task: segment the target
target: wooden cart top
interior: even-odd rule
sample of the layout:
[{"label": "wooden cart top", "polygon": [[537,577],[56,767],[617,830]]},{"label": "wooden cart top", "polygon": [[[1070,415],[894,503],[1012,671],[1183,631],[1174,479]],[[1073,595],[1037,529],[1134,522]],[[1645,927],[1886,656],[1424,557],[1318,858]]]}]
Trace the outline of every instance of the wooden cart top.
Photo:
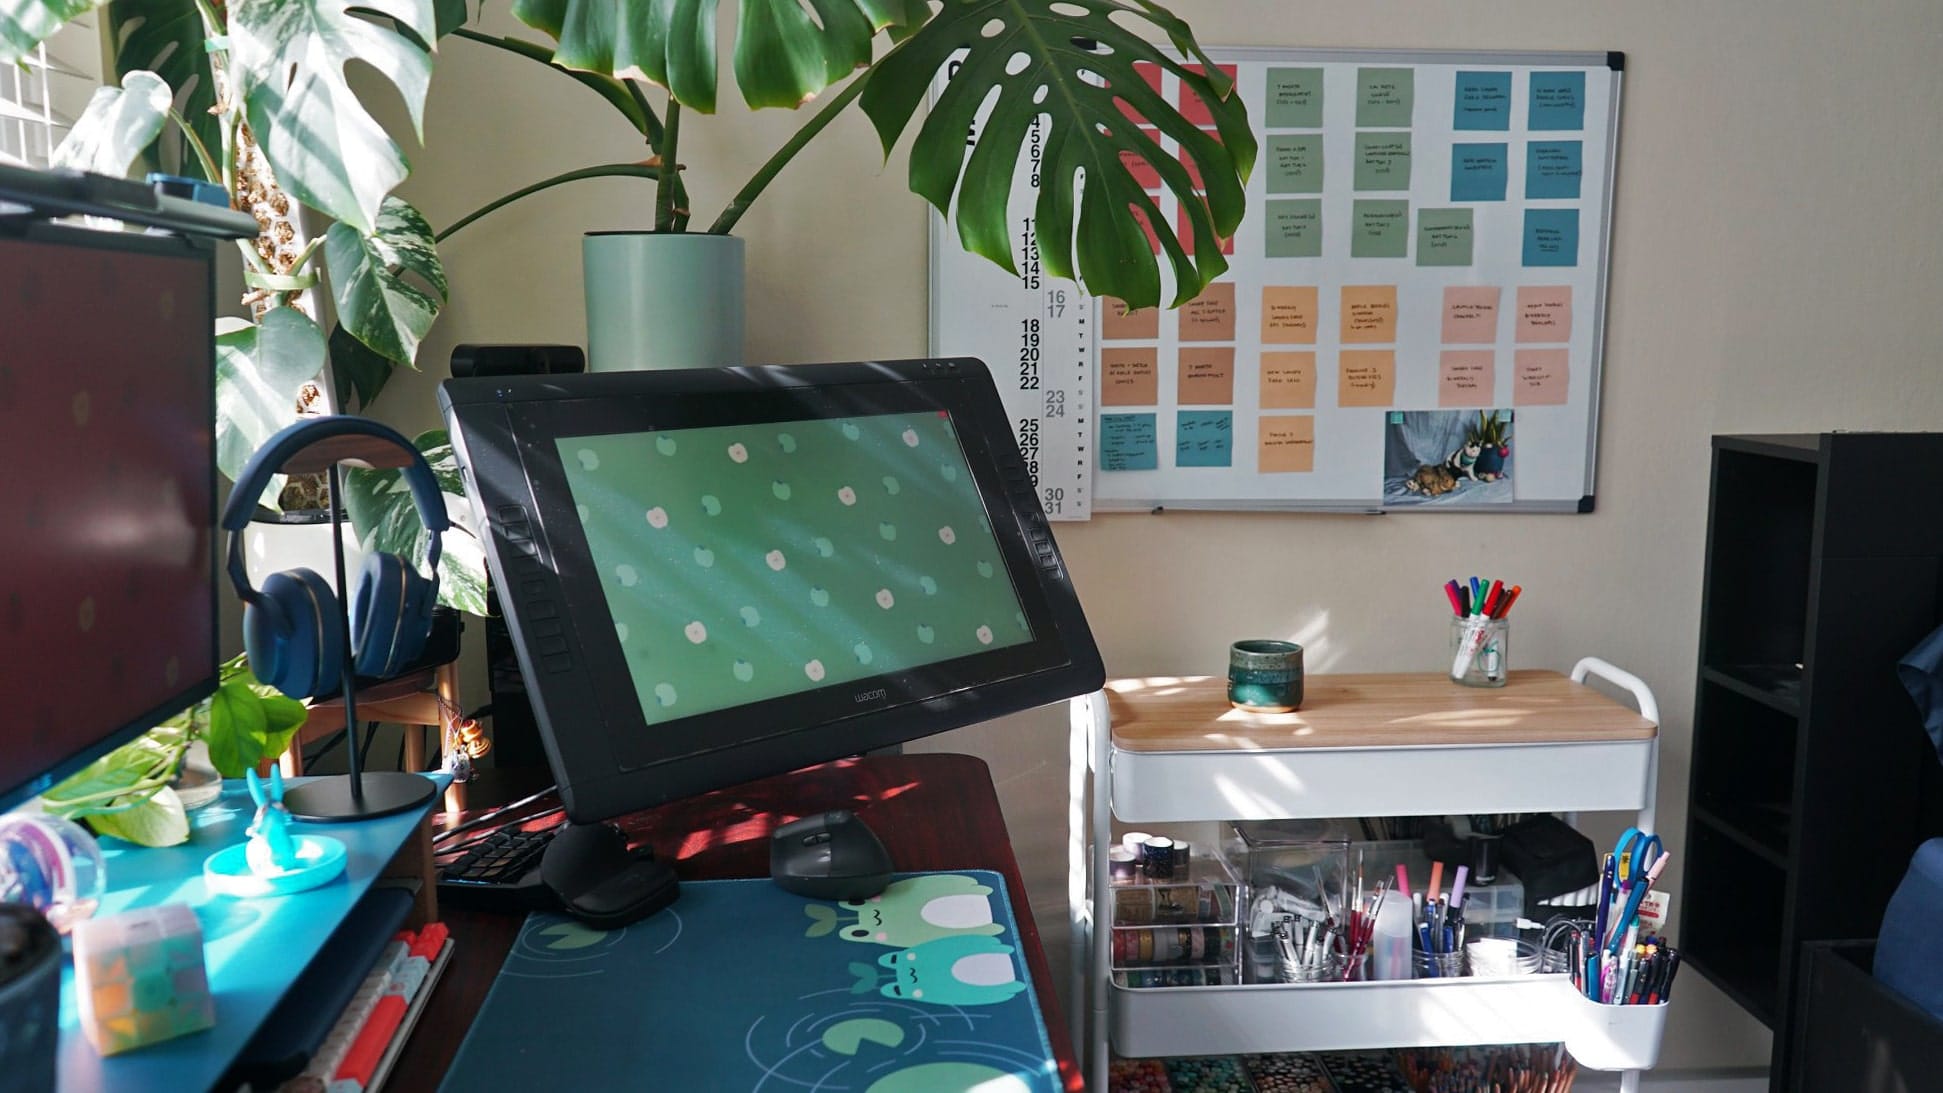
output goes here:
[{"label": "wooden cart top", "polygon": [[1605,743],[1651,740],[1658,727],[1628,706],[1554,671],[1514,670],[1503,688],[1474,688],[1453,683],[1442,673],[1308,675],[1301,709],[1287,714],[1252,713],[1233,708],[1226,698],[1226,677],[1156,677],[1115,679],[1106,682],[1114,747],[1139,752],[1226,751],[1402,746]]}]

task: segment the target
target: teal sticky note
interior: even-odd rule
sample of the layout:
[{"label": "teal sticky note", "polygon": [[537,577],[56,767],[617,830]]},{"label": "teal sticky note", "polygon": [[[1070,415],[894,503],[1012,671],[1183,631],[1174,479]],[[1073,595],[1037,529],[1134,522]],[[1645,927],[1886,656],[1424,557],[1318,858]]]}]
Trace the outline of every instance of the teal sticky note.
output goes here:
[{"label": "teal sticky note", "polygon": [[1535,131],[1562,130],[1583,130],[1584,124],[1585,72],[1532,72],[1530,79],[1528,129]]},{"label": "teal sticky note", "polygon": [[1324,172],[1323,143],[1321,134],[1278,135],[1267,137],[1268,189],[1269,194],[1319,194],[1323,191]]},{"label": "teal sticky note", "polygon": [[1105,471],[1157,470],[1156,414],[1152,413],[1102,415],[1100,422],[1100,470]]},{"label": "teal sticky note", "polygon": [[1466,208],[1450,209],[1423,209],[1418,212],[1417,261],[1418,266],[1470,266],[1473,260],[1473,210]]},{"label": "teal sticky note", "polygon": [[1265,255],[1270,258],[1319,258],[1322,253],[1322,202],[1318,199],[1268,200],[1265,204]]},{"label": "teal sticky note", "polygon": [[1460,143],[1452,145],[1451,162],[1451,201],[1505,201],[1508,182],[1508,145],[1504,143]]},{"label": "teal sticky note", "polygon": [[1582,141],[1532,141],[1527,145],[1526,194],[1527,199],[1578,199],[1581,195],[1582,169]]},{"label": "teal sticky note", "polygon": [[1319,68],[1269,68],[1266,77],[1266,100],[1264,114],[1268,128],[1321,128],[1323,124],[1323,70]]},{"label": "teal sticky note", "polygon": [[1578,265],[1578,209],[1528,209],[1525,214],[1523,250],[1523,265],[1529,267],[1568,267]]},{"label": "teal sticky note", "polygon": [[1453,128],[1459,131],[1506,131],[1510,128],[1511,108],[1511,72],[1496,72],[1459,71],[1455,77]]},{"label": "teal sticky note", "polygon": [[1175,464],[1180,467],[1227,467],[1232,465],[1232,411],[1194,411],[1182,410],[1177,417]]},{"label": "teal sticky note", "polygon": [[1356,123],[1358,127],[1410,128],[1413,123],[1414,70],[1409,68],[1359,68],[1358,73],[1358,93]]},{"label": "teal sticky note", "polygon": [[1358,200],[1353,203],[1352,217],[1351,258],[1401,258],[1407,256],[1409,237],[1409,203],[1404,200]]},{"label": "teal sticky note", "polygon": [[1407,132],[1359,131],[1356,135],[1356,155],[1353,188],[1358,191],[1409,191],[1412,154],[1411,134]]}]

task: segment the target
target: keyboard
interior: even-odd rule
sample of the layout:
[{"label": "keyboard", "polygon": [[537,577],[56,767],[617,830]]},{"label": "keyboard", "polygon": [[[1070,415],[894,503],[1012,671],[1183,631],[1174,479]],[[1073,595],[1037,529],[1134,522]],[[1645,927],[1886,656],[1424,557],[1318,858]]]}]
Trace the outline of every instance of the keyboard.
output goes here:
[{"label": "keyboard", "polygon": [[514,824],[491,833],[456,860],[439,870],[438,899],[455,907],[505,911],[527,911],[555,906],[554,895],[540,879],[540,862],[546,848],[555,835],[555,828],[525,832]]}]

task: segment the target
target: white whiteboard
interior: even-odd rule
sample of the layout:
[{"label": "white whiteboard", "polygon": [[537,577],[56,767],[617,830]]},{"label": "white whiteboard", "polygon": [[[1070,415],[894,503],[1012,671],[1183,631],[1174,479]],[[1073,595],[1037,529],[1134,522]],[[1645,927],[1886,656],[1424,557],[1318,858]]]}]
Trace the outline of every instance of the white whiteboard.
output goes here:
[{"label": "white whiteboard", "polygon": [[[1424,433],[1416,412],[1509,410],[1511,462],[1505,480],[1488,486],[1463,480],[1434,507],[1474,511],[1589,511],[1593,492],[1610,218],[1622,66],[1619,55],[1216,48],[1208,53],[1232,71],[1261,146],[1227,273],[1188,309],[1124,320],[1108,301],[1093,302],[1092,316],[1041,325],[1041,339],[1091,352],[1062,375],[1065,382],[1086,381],[1091,404],[1085,422],[1093,506],[1100,509],[1193,508],[1372,510],[1385,508],[1385,440],[1396,412],[1412,412],[1412,438]],[[1019,342],[999,344],[993,304],[1011,278],[964,252],[934,215],[932,307],[934,353],[980,355],[1003,381]],[[1015,214],[1030,214],[1032,190],[1023,170],[1012,201]],[[1178,102],[1174,77],[1157,72],[1162,93]],[[1435,463],[1443,455],[1422,443],[1416,459]]]}]

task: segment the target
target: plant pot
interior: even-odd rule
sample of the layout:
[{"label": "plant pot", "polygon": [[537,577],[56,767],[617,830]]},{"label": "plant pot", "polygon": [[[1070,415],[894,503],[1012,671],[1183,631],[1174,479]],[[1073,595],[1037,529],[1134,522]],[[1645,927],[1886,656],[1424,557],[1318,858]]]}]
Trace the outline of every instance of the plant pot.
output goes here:
[{"label": "plant pot", "polygon": [[1499,476],[1503,473],[1506,455],[1502,453],[1508,450],[1508,444],[1503,450],[1499,446],[1486,444],[1481,450],[1475,465],[1476,472],[1481,475]]},{"label": "plant pot", "polygon": [[737,366],[743,363],[744,247],[739,237],[695,233],[590,232],[583,239],[589,369],[595,371]]}]

